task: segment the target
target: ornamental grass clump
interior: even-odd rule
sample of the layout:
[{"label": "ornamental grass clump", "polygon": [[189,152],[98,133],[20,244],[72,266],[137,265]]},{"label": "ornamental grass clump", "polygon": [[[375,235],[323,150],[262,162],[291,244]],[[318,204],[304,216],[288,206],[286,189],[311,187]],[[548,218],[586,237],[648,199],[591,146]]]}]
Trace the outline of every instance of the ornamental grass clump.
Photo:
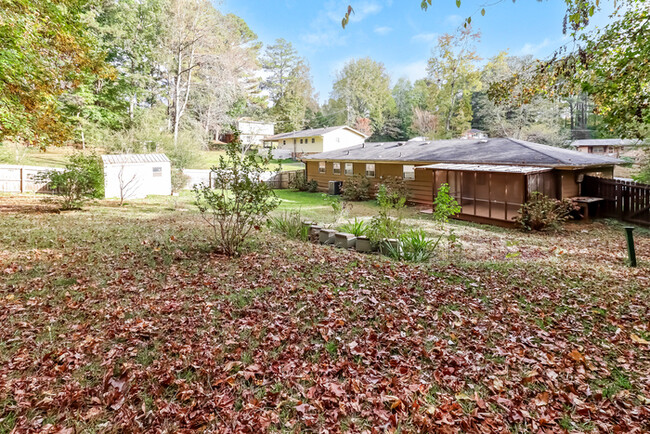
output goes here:
[{"label": "ornamental grass clump", "polygon": [[269,217],[267,221],[269,227],[275,231],[280,233],[289,238],[304,241],[309,241],[309,227],[303,224],[303,220],[300,211],[285,211],[284,213],[278,216]]},{"label": "ornamental grass clump", "polygon": [[341,232],[353,234],[356,237],[365,236],[368,230],[368,226],[363,220],[359,220],[355,217],[354,221],[345,223],[338,228]]}]

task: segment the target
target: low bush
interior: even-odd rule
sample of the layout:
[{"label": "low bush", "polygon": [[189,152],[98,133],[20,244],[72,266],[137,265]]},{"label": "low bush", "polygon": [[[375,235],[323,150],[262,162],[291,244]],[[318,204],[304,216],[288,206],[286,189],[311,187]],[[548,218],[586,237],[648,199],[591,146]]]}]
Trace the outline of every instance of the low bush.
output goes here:
[{"label": "low bush", "polygon": [[172,169],[171,174],[171,180],[172,192],[179,193],[182,189],[186,187],[188,183],[191,178],[187,175],[180,169]]},{"label": "low bush", "polygon": [[298,173],[289,183],[289,187],[296,190],[300,191],[315,192],[318,190],[318,183],[316,180],[312,179],[308,181],[304,173]]},{"label": "low bush", "polygon": [[404,207],[410,195],[409,189],[403,179],[394,177],[388,177],[383,180],[379,187],[377,194],[377,200],[381,206],[387,206],[391,208],[398,209]]},{"label": "low bush", "polygon": [[368,226],[363,220],[359,220],[355,217],[354,222],[348,222],[340,226],[338,229],[343,232],[352,234],[356,237],[365,236],[368,230]]},{"label": "low bush", "polygon": [[366,233],[375,246],[378,246],[381,241],[385,239],[398,238],[402,231],[402,225],[400,219],[390,217],[387,213],[380,210],[379,214],[372,218],[368,226]]},{"label": "low bush", "polygon": [[53,171],[43,172],[36,177],[38,181],[47,183],[50,189],[55,190],[59,193],[60,204],[62,209],[67,210],[80,208],[87,201],[94,198],[102,198],[104,195],[104,182],[103,165],[100,158],[94,154],[86,155],[78,153],[71,156],[69,162],[63,171]]},{"label": "low bush", "polygon": [[341,194],[342,198],[347,201],[362,201],[369,200],[371,195],[371,184],[369,180],[366,176],[356,175],[343,183]]},{"label": "low bush", "polygon": [[278,216],[269,217],[267,221],[268,226],[273,230],[282,234],[291,239],[296,239],[304,241],[308,241],[309,237],[309,228],[303,225],[302,217],[299,211],[295,211],[289,212],[285,211],[284,213]]},{"label": "low bush", "polygon": [[218,165],[211,168],[214,186],[202,184],[193,188],[196,198],[196,204],[203,218],[211,228],[215,246],[225,254],[231,256],[240,254],[250,232],[255,229],[263,222],[267,214],[279,205],[279,200],[269,185],[262,181],[262,176],[265,172],[270,158],[258,155],[255,150],[241,157],[240,143],[236,141],[227,145],[227,156],[220,156]]},{"label": "low bush", "polygon": [[551,198],[539,192],[533,192],[529,200],[522,205],[515,220],[518,226],[527,231],[533,231],[556,230],[560,228],[564,222],[570,218],[570,213],[579,209],[573,202],[567,199],[559,200]]},{"label": "low bush", "polygon": [[457,202],[456,199],[449,194],[449,184],[443,183],[440,187],[433,203],[433,216],[435,221],[441,224],[448,222],[449,218],[461,212],[462,208]]}]

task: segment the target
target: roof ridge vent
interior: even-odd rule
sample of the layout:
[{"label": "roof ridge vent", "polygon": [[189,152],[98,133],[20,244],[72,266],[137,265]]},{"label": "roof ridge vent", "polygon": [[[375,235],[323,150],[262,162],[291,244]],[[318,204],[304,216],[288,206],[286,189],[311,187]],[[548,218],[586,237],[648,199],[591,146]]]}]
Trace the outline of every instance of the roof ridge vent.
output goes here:
[{"label": "roof ridge vent", "polygon": [[397,142],[397,146],[403,146],[405,143],[406,142]]},{"label": "roof ridge vent", "polygon": [[480,139],[479,142],[482,143],[488,143],[488,140],[486,139]]}]

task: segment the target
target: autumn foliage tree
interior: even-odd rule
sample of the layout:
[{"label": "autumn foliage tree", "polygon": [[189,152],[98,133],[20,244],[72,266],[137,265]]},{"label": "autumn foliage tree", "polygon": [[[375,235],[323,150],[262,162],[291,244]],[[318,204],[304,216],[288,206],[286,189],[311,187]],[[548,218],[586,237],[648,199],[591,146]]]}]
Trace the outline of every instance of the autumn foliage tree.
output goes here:
[{"label": "autumn foliage tree", "polygon": [[72,127],[62,114],[62,105],[58,97],[82,84],[84,74],[90,73],[110,79],[113,73],[110,68],[105,68],[102,57],[94,48],[92,37],[85,30],[81,19],[88,0],[61,0],[56,2],[44,0],[0,0],[0,141],[9,139],[23,144],[44,146],[54,143],[61,143],[69,139],[72,133]]}]

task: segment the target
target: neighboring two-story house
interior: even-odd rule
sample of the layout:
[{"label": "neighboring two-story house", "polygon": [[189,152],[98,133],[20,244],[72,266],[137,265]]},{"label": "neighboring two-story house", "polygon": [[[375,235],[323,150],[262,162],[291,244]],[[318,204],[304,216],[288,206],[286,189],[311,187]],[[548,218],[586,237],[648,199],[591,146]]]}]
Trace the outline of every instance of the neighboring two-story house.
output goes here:
[{"label": "neighboring two-story house", "polygon": [[256,121],[246,118],[242,118],[237,121],[237,128],[240,133],[240,139],[243,145],[261,147],[265,144],[265,139],[270,136],[274,135],[274,122]]},{"label": "neighboring two-story house", "polygon": [[266,138],[265,140],[273,143],[273,147],[278,149],[290,151],[294,158],[306,155],[332,151],[358,145],[364,143],[368,136],[348,126],[337,126],[324,128],[305,130],[279,134]]}]

